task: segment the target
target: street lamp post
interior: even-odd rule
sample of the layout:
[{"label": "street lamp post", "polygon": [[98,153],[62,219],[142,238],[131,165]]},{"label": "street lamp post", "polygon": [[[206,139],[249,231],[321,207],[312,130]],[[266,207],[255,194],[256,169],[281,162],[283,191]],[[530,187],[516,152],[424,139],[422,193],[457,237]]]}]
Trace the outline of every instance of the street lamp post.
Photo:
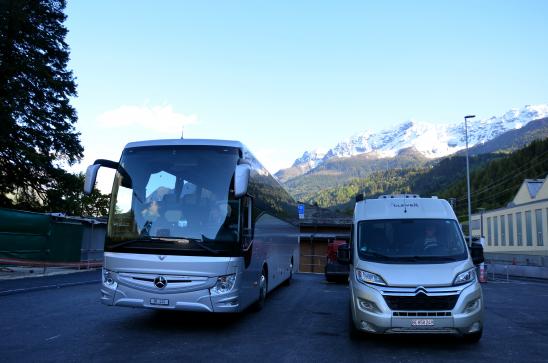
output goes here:
[{"label": "street lamp post", "polygon": [[468,225],[469,243],[471,246],[472,240],[471,216],[471,207],[470,184],[469,161],[468,143],[467,120],[475,117],[475,115],[468,115],[464,117],[465,123],[465,128],[466,150],[466,161],[467,183],[467,191],[468,213]]},{"label": "street lamp post", "polygon": [[478,210],[480,213],[480,238],[483,238],[484,236],[483,219],[483,215],[486,209],[487,208],[478,208]]}]

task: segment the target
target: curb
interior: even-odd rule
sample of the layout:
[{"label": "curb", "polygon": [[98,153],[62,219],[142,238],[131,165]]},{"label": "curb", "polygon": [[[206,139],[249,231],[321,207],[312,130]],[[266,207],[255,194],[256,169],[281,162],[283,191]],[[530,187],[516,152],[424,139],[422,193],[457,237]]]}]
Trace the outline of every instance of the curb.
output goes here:
[{"label": "curb", "polygon": [[44,290],[68,287],[83,285],[87,285],[92,284],[99,283],[102,281],[99,279],[95,280],[92,280],[76,282],[48,285],[39,286],[17,289],[13,289],[0,291],[0,296],[14,295],[15,294],[29,292]]}]

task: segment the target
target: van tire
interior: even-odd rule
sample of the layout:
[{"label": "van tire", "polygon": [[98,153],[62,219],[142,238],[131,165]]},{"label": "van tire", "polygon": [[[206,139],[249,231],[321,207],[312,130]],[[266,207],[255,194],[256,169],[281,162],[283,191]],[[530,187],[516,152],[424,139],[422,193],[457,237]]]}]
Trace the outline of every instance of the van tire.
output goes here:
[{"label": "van tire", "polygon": [[463,337],[463,338],[466,343],[473,344],[478,343],[482,337],[483,329],[473,333],[465,334]]},{"label": "van tire", "polygon": [[363,338],[364,334],[364,333],[358,330],[354,324],[352,312],[350,304],[349,303],[348,316],[348,324],[349,336],[351,340],[355,340]]}]

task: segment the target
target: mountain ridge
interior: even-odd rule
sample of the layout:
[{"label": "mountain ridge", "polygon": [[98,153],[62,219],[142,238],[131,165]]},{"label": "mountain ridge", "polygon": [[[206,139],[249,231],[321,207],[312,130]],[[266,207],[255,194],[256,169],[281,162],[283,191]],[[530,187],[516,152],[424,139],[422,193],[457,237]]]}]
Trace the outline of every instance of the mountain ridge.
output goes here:
[{"label": "mountain ridge", "polygon": [[[401,149],[414,148],[425,157],[429,159],[435,159],[456,153],[465,148],[464,126],[462,122],[451,124],[434,124],[409,120],[393,127],[376,133],[368,131],[358,134],[339,142],[332,148],[326,151],[319,149],[305,151],[301,157],[297,158],[291,167],[279,170],[275,175],[282,183],[311,172],[333,158],[349,158],[373,152],[377,152],[379,158],[388,158],[397,156]],[[468,130],[470,147],[487,143],[491,140],[509,131],[519,129],[536,120],[548,117],[548,103],[538,105],[527,105],[519,109],[511,109],[498,118],[494,116],[481,120],[470,120]]]}]

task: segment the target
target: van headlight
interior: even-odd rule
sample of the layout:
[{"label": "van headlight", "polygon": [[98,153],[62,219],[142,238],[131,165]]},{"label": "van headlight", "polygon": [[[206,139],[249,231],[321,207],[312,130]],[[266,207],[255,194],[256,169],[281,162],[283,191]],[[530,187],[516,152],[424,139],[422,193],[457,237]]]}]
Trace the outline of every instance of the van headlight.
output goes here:
[{"label": "van headlight", "polygon": [[357,280],[363,283],[370,284],[382,285],[386,285],[386,283],[379,275],[366,271],[358,269],[357,268],[355,274]]},{"label": "van headlight", "polygon": [[476,277],[475,268],[473,268],[468,270],[457,275],[455,279],[454,280],[453,285],[461,285],[469,283],[475,281]]},{"label": "van headlight", "polygon": [[234,274],[230,274],[232,275],[219,276],[215,285],[210,291],[212,295],[218,295],[225,294],[231,291],[233,288],[235,284],[236,280],[236,275]]}]

